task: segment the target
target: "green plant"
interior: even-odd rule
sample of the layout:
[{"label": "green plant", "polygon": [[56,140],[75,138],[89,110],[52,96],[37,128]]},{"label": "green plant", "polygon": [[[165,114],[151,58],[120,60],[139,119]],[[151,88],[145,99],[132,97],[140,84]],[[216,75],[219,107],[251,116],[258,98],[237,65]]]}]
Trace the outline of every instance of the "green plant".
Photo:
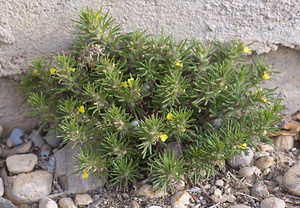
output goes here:
[{"label": "green plant", "polygon": [[[274,95],[274,89],[261,88],[260,85],[274,73],[264,60],[258,59],[249,64],[245,63],[245,54],[250,50],[241,41],[235,41],[227,43],[213,42],[207,45],[195,39],[182,41],[177,44],[172,36],[168,36],[162,31],[160,35],[147,35],[145,31],[136,31],[129,33],[120,33],[120,27],[108,14],[87,8],[80,11],[79,20],[75,21],[78,30],[71,53],[58,55],[49,61],[39,58],[32,63],[32,72],[25,75],[18,85],[24,92],[25,97],[33,107],[33,114],[40,116],[40,124],[44,129],[50,124],[61,133],[66,142],[83,145],[77,158],[79,162],[78,171],[82,170],[84,179],[90,174],[105,174],[110,184],[125,188],[136,181],[140,175],[148,175],[156,188],[167,190],[172,188],[174,184],[184,176],[192,178],[195,183],[206,173],[214,175],[225,163],[225,159],[246,150],[245,145],[255,147],[255,139],[268,139],[266,132],[275,131],[274,125],[280,121],[283,107]],[[179,155],[175,157],[172,151],[166,151],[166,146],[174,142],[181,151]]]}]

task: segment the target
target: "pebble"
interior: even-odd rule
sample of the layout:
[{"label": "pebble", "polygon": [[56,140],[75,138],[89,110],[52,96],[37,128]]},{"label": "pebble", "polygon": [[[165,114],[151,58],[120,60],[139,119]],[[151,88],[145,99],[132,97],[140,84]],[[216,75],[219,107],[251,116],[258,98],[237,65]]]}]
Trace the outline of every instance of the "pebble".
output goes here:
[{"label": "pebble", "polygon": [[182,191],[178,192],[172,196],[171,200],[172,208],[188,208],[189,206],[191,197],[189,193],[185,191]]},{"label": "pebble", "polygon": [[14,202],[18,204],[27,203],[37,202],[42,198],[43,198],[47,196],[51,193],[52,179],[52,174],[46,171],[41,170],[37,170],[26,174],[25,173],[14,176],[9,177],[8,182],[9,184],[7,185],[5,190],[7,198]]},{"label": "pebble", "polygon": [[219,189],[215,189],[214,191],[214,195],[217,197],[221,196],[222,195],[222,191]]},{"label": "pebble", "polygon": [[9,137],[9,138],[13,143],[14,145],[18,145],[23,143],[22,137],[24,136],[24,131],[22,129],[18,128],[14,128]]},{"label": "pebble", "polygon": [[230,206],[229,208],[252,208],[249,206],[241,204],[237,204],[237,205]]},{"label": "pebble", "polygon": [[58,202],[59,208],[76,208],[76,207],[72,199],[68,197],[63,197],[65,198],[61,198]]},{"label": "pebble", "polygon": [[259,144],[257,145],[259,149],[263,152],[274,152],[275,150],[273,146],[269,144]]},{"label": "pebble", "polygon": [[153,205],[152,205],[147,208],[163,208],[161,206]]},{"label": "pebble", "polygon": [[285,208],[285,206],[286,206],[284,201],[278,198],[274,197],[271,197],[267,198],[261,201],[260,208]]},{"label": "pebble", "polygon": [[43,198],[39,201],[39,208],[58,208],[57,204],[56,203],[56,202],[51,199],[47,197]]},{"label": "pebble", "polygon": [[47,157],[51,154],[52,148],[50,145],[46,144],[44,144],[41,149],[40,155],[42,156],[40,157]]},{"label": "pebble", "polygon": [[274,164],[274,158],[270,156],[264,156],[262,157],[257,160],[255,165],[257,165],[255,166],[262,170],[264,170],[270,167]]},{"label": "pebble", "polygon": [[1,138],[3,131],[3,126],[0,125],[0,138]]},{"label": "pebble", "polygon": [[146,184],[143,185],[137,190],[136,194],[139,196],[146,196],[148,198],[160,198],[168,195],[166,191],[165,193],[163,190],[158,191],[154,191],[152,185]]},{"label": "pebble", "polygon": [[42,147],[45,143],[44,139],[42,138],[38,132],[39,131],[33,130],[29,136],[28,138],[33,142],[34,146],[41,148],[42,148]]},{"label": "pebble", "polygon": [[269,196],[269,193],[267,187],[262,183],[257,183],[253,185],[251,189],[251,195],[255,197],[261,198]]},{"label": "pebble", "polygon": [[255,173],[259,175],[261,171],[256,167],[252,167],[254,166],[250,167],[241,167],[238,173],[240,175],[238,176],[245,177],[249,177],[255,174]]},{"label": "pebble", "polygon": [[31,153],[27,154],[21,154],[10,156],[6,158],[6,164],[9,172],[13,174],[26,173],[32,171],[38,160],[38,157],[34,154]]},{"label": "pebble", "polygon": [[4,193],[4,187],[3,180],[0,176],[0,196],[2,197]]},{"label": "pebble", "polygon": [[299,196],[300,196],[300,179],[299,175],[300,171],[300,164],[298,161],[293,167],[289,168],[285,174],[284,175],[284,185],[290,192],[295,194]]},{"label": "pebble", "polygon": [[50,129],[46,135],[45,138],[46,142],[53,148],[57,148],[62,141],[63,139],[60,137],[56,136],[55,132],[51,129]]},{"label": "pebble", "polygon": [[292,136],[278,136],[275,140],[274,144],[275,148],[275,149],[285,151],[290,151],[294,146],[294,137]]},{"label": "pebble", "polygon": [[224,181],[220,179],[218,180],[216,180],[215,185],[221,187],[223,187],[224,183]]},{"label": "pebble", "polygon": [[249,148],[247,148],[248,154],[247,156],[242,150],[241,155],[237,154],[237,155],[231,158],[227,159],[227,161],[228,165],[232,167],[233,168],[238,168],[240,166],[247,166],[251,163],[253,156],[253,151]]},{"label": "pebble", "polygon": [[93,202],[91,197],[89,196],[91,195],[85,194],[77,194],[75,197],[75,204],[78,206],[83,206],[91,204]]},{"label": "pebble", "polygon": [[284,186],[284,176],[280,175],[278,175],[275,179],[279,186],[282,187]]},{"label": "pebble", "polygon": [[14,146],[14,142],[10,139],[7,139],[6,141],[6,145],[9,149],[10,148]]},{"label": "pebble", "polygon": [[140,208],[140,206],[138,202],[136,201],[131,201],[130,208]]}]

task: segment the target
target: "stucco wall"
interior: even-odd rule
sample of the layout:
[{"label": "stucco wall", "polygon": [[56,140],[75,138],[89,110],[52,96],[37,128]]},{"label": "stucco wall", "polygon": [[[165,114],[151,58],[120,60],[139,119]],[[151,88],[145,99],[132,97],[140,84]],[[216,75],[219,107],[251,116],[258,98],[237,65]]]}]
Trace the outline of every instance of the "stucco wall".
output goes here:
[{"label": "stucco wall", "polygon": [[[0,125],[7,126],[7,131],[13,126],[20,125],[13,119],[8,117],[22,115],[26,107],[17,107],[20,100],[15,91],[11,89],[10,85],[5,77],[16,75],[26,70],[30,59],[34,59],[38,55],[49,56],[68,48],[72,40],[73,24],[71,19],[76,19],[80,8],[87,6],[98,9],[102,6],[105,11],[110,10],[110,14],[120,23],[122,23],[124,31],[130,31],[138,28],[147,30],[152,34],[164,27],[165,32],[174,34],[178,40],[192,36],[197,37],[205,41],[214,40],[227,40],[238,38],[248,43],[256,41],[250,48],[260,54],[278,50],[278,46],[286,46],[297,50],[283,48],[277,53],[271,53],[270,57],[274,57],[274,65],[279,67],[278,71],[292,70],[293,73],[299,73],[299,57],[300,41],[300,0],[194,0],[50,0],[0,0]],[[299,95],[299,88],[293,89],[295,93],[288,92],[284,86],[287,84],[282,81],[280,85],[280,92],[290,93],[292,97]],[[292,64],[294,68],[290,68],[286,65],[280,65],[285,59],[297,64]],[[34,123],[29,119],[24,119],[21,124],[29,127],[28,123]],[[299,99],[293,98],[290,102],[299,107]],[[299,77],[292,76],[293,83],[300,82]],[[292,59],[286,59],[285,53],[293,54]],[[287,73],[277,79],[288,80]],[[14,112],[13,114],[5,113],[3,109]],[[294,110],[292,104],[289,112]]]}]

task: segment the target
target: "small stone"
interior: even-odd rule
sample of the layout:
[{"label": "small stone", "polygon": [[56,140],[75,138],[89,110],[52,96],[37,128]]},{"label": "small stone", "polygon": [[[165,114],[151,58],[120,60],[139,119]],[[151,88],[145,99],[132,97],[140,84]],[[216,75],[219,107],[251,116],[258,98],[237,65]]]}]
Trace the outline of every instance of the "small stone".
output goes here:
[{"label": "small stone", "polygon": [[284,181],[283,179],[284,185],[290,192],[295,194],[299,196],[300,196],[300,179],[299,175],[300,171],[300,163],[298,162],[292,167],[288,169],[284,176]]},{"label": "small stone", "polygon": [[28,138],[33,142],[34,146],[41,148],[42,148],[42,147],[45,143],[44,139],[42,138],[38,132],[39,131],[33,130],[31,134],[30,134]]},{"label": "small stone", "polygon": [[42,169],[46,170],[51,173],[54,173],[55,167],[55,158],[56,157],[52,156],[50,157],[48,163],[46,160],[42,159],[40,160],[38,164],[39,164],[39,165]]},{"label": "small stone", "polygon": [[251,189],[251,195],[255,197],[261,198],[269,196],[269,193],[267,187],[262,183],[257,183],[253,185]]},{"label": "small stone", "polygon": [[1,137],[3,132],[3,128],[0,124],[0,139]]},{"label": "small stone", "polygon": [[4,193],[4,189],[3,180],[0,176],[0,196],[2,197]]},{"label": "small stone", "polygon": [[263,152],[274,152],[275,150],[273,146],[269,144],[259,144],[257,145],[259,149]]},{"label": "small stone", "polygon": [[6,141],[6,145],[9,149],[10,148],[14,146],[14,142],[10,139],[7,139]]},{"label": "small stone", "polygon": [[236,197],[234,195],[230,194],[227,196],[227,201],[231,203],[234,203],[236,201]]},{"label": "small stone", "polygon": [[88,205],[92,203],[92,197],[91,199],[90,195],[86,194],[77,194],[75,198],[75,204],[78,206],[83,206]]},{"label": "small stone", "polygon": [[68,197],[63,197],[65,198],[61,198],[58,202],[59,208],[76,208],[76,207],[72,199]]},{"label": "small stone", "polygon": [[222,191],[219,189],[215,189],[214,194],[217,198],[218,197],[222,195]]},{"label": "small stone", "polygon": [[154,191],[152,186],[148,184],[145,184],[143,185],[138,189],[136,194],[139,196],[146,196],[148,198],[158,198],[162,197],[167,196],[167,192],[165,192],[162,190],[158,191],[160,190]]},{"label": "small stone", "polygon": [[230,208],[252,208],[249,206],[241,204],[237,204],[237,205],[230,206]]},{"label": "small stone", "polygon": [[262,157],[257,160],[255,165],[257,165],[255,166],[262,170],[264,170],[270,167],[274,164],[274,158],[270,156],[264,156]]},{"label": "small stone", "polygon": [[47,157],[51,154],[52,148],[50,145],[46,144],[44,144],[41,149],[40,155],[42,156],[40,157]]},{"label": "small stone", "polygon": [[51,199],[47,197],[43,198],[42,198],[39,203],[39,208],[58,208],[57,204],[56,203],[56,202]]},{"label": "small stone", "polygon": [[51,193],[52,179],[52,174],[46,171],[41,170],[37,170],[26,174],[25,173],[10,177],[8,177],[8,181],[9,183],[5,188],[5,190],[7,198],[14,202],[18,204],[27,203],[37,202],[42,198],[46,197],[47,196]]},{"label": "small stone", "polygon": [[153,205],[152,205],[147,208],[163,208],[161,206]]},{"label": "small stone", "polygon": [[170,144],[169,142],[165,150],[167,151],[165,152],[171,152],[169,153],[174,154],[175,159],[177,159],[182,155],[181,151],[182,153],[181,147],[175,142],[171,142]]},{"label": "small stone", "polygon": [[55,132],[51,129],[50,129],[46,135],[45,138],[46,141],[51,147],[56,148],[57,148],[62,141],[63,139],[60,137],[56,136]]},{"label": "small stone", "polygon": [[255,170],[258,168],[254,167],[242,167],[241,169],[240,167],[239,173],[238,171],[239,176],[244,177],[248,177],[252,176],[255,172]]},{"label": "small stone", "polygon": [[284,186],[284,176],[280,175],[275,178],[275,179],[279,186],[282,187]]},{"label": "small stone", "polygon": [[3,208],[18,208],[16,206],[12,204],[12,202],[7,199],[3,198],[4,197],[0,197],[0,207]]},{"label": "small stone", "polygon": [[10,156],[6,159],[6,164],[9,172],[13,174],[26,173],[32,171],[38,160],[37,156],[35,154],[31,154],[31,153],[29,154],[22,154]]},{"label": "small stone", "polygon": [[278,198],[272,197],[268,198],[267,198],[261,201],[260,208],[285,208],[285,206],[286,206],[284,201]]},{"label": "small stone", "polygon": [[292,136],[278,136],[275,140],[274,144],[275,148],[275,149],[285,151],[290,151],[294,146],[294,137]]},{"label": "small stone", "polygon": [[140,208],[140,206],[138,202],[136,201],[131,201],[130,208]]},{"label": "small stone", "polygon": [[13,143],[14,145],[18,145],[23,143],[22,137],[24,136],[24,131],[22,129],[18,128],[14,128],[9,137],[9,138]]},{"label": "small stone", "polygon": [[182,191],[178,192],[172,196],[171,200],[172,208],[188,208],[189,206],[191,197],[189,193],[185,191]]},{"label": "small stone", "polygon": [[224,181],[220,179],[216,181],[215,184],[216,186],[223,187],[224,183]]},{"label": "small stone", "polygon": [[239,156],[237,153],[237,155],[231,158],[227,159],[227,161],[228,165],[232,167],[233,168],[238,168],[240,166],[247,166],[251,163],[253,156],[253,151],[249,148],[247,148],[248,154],[247,156],[243,150]]}]

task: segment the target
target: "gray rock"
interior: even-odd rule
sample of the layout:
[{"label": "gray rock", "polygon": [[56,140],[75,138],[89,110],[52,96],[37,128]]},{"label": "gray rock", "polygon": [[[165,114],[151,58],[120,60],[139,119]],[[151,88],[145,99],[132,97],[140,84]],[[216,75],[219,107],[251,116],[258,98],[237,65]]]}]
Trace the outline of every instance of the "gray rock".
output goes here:
[{"label": "gray rock", "polygon": [[59,208],[76,208],[76,207],[72,199],[68,197],[63,197],[65,198],[61,198],[58,202],[59,206]]},{"label": "gray rock", "polygon": [[24,136],[24,131],[22,129],[18,128],[14,128],[9,137],[9,138],[13,143],[14,145],[18,145],[23,143],[22,137]]},{"label": "gray rock", "polygon": [[300,179],[299,175],[300,171],[300,163],[297,163],[292,167],[288,169],[284,176],[284,180],[283,181],[284,185],[290,192],[295,194],[299,196],[300,196]]},{"label": "gray rock", "polygon": [[181,153],[182,151],[179,145],[175,142],[171,142],[170,144],[169,142],[165,150],[167,151],[165,152],[169,152],[169,150],[172,155],[173,153],[176,160],[178,158],[183,154]]},{"label": "gray rock", "polygon": [[51,154],[52,150],[51,146],[47,144],[44,144],[41,149],[40,155],[42,156],[40,157],[47,157]]},{"label": "gray rock", "polygon": [[172,196],[171,200],[172,208],[188,208],[190,204],[190,201],[191,197],[189,193],[185,191],[181,191],[179,192],[178,192]]},{"label": "gray rock", "polygon": [[57,204],[56,203],[56,202],[51,199],[47,197],[43,198],[39,201],[39,208],[58,208]]},{"label": "gray rock", "polygon": [[3,180],[0,176],[0,196],[2,197],[4,193],[4,187]]},{"label": "gray rock", "polygon": [[15,155],[7,157],[6,162],[7,167],[9,172],[13,174],[26,173],[32,171],[34,167],[37,163],[38,159],[36,155],[31,153],[27,154],[23,154]]},{"label": "gray rock", "polygon": [[75,175],[76,168],[75,170],[74,164],[78,163],[79,162],[73,158],[78,154],[79,149],[78,145],[73,148],[73,143],[69,142],[66,146],[54,153],[56,164],[55,172],[58,178],[58,181],[60,185],[67,193],[71,193],[75,194],[80,193],[84,193],[89,191],[94,190],[99,187],[102,187],[102,179],[99,177],[94,176],[90,175],[87,179],[83,179],[81,176],[82,172],[80,175],[76,174]]},{"label": "gray rock", "polygon": [[261,201],[260,208],[285,208],[286,205],[284,201],[278,198],[272,197],[268,197],[270,198],[267,198]]},{"label": "gray rock", "polygon": [[247,156],[242,150],[241,155],[237,155],[231,158],[227,159],[227,161],[228,165],[232,167],[233,168],[238,168],[240,166],[247,166],[251,163],[253,156],[253,151],[249,148],[247,148],[248,154]]},{"label": "gray rock", "polygon": [[290,151],[294,146],[294,137],[292,136],[278,136],[275,140],[274,145],[277,150],[288,151]]},{"label": "gray rock", "polygon": [[260,158],[256,161],[255,165],[257,165],[255,166],[262,170],[266,169],[272,166],[275,162],[273,157],[269,156],[264,156]]},{"label": "gray rock", "polygon": [[9,199],[17,204],[37,202],[41,199],[48,196],[51,192],[52,180],[52,174],[46,171],[40,170],[36,170],[38,171],[31,172],[27,174],[20,174],[16,176],[9,177],[8,180],[8,184],[5,188],[6,195],[8,199]]},{"label": "gray rock", "polygon": [[3,208],[18,208],[16,206],[12,204],[12,202],[7,199],[3,198],[4,197],[0,197],[0,207]]},{"label": "gray rock", "polygon": [[83,206],[88,205],[92,203],[92,197],[91,199],[90,195],[86,194],[77,194],[75,197],[75,204],[78,206]]},{"label": "gray rock", "polygon": [[47,161],[43,159],[39,160],[39,163],[38,163],[41,168],[51,173],[54,173],[55,169],[55,157],[53,156],[51,156],[48,161]]},{"label": "gray rock", "polygon": [[51,128],[46,135],[45,138],[46,141],[51,147],[56,148],[59,146],[63,139],[63,138],[57,136],[53,130]]},{"label": "gray rock", "polygon": [[269,195],[268,189],[267,189],[266,185],[265,185],[262,183],[257,183],[253,185],[251,189],[251,195],[255,197],[261,198],[268,197]]},{"label": "gray rock", "polygon": [[41,148],[42,148],[42,147],[45,143],[44,139],[42,138],[38,132],[39,131],[33,130],[31,134],[30,134],[28,138],[33,142],[34,146]]}]

